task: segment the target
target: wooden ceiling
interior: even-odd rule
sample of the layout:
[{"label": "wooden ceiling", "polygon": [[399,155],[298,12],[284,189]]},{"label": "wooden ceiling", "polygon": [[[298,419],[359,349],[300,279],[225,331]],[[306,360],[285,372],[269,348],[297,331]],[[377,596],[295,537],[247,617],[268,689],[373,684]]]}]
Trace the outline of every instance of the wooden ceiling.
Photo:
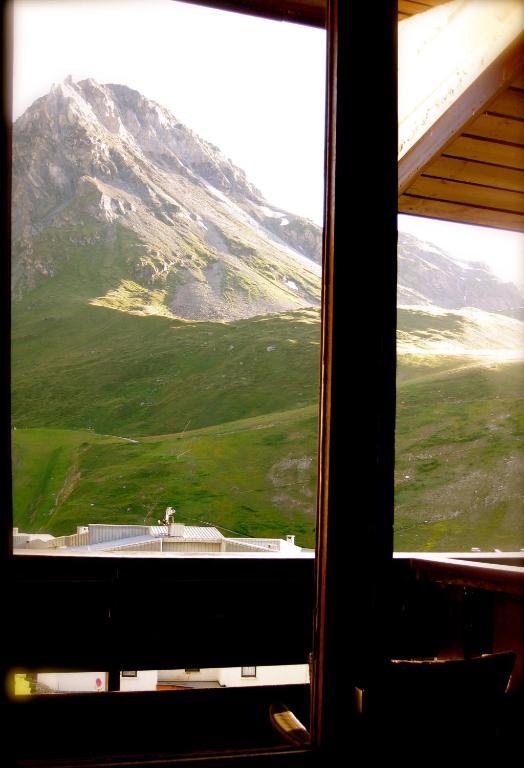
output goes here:
[{"label": "wooden ceiling", "polygon": [[[327,0],[183,0],[192,3],[243,13],[281,20],[287,20],[318,27],[326,27],[326,16]],[[448,1],[449,0],[398,0],[398,21],[405,19]]]},{"label": "wooden ceiling", "polygon": [[398,0],[398,20],[400,21],[422,12],[429,10],[430,8],[448,1],[449,0]]},{"label": "wooden ceiling", "polygon": [[399,162],[399,212],[524,232],[524,40],[522,36],[495,61]]}]

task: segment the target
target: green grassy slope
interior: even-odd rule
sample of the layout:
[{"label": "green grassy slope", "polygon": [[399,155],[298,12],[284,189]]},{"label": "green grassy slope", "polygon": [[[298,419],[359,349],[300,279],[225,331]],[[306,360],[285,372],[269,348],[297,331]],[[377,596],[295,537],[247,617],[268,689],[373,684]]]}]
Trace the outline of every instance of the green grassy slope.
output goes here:
[{"label": "green grassy slope", "polygon": [[318,396],[319,336],[319,314],[317,310],[303,310],[228,323],[192,323],[160,317],[141,317],[99,307],[80,304],[72,309],[67,321],[50,309],[32,317],[27,310],[15,309],[13,349],[13,424],[17,427],[48,427],[84,429],[130,437],[149,434],[167,434],[315,403]]},{"label": "green grassy slope", "polygon": [[35,430],[14,430],[12,440],[13,486],[15,524],[20,526],[23,530],[35,531],[48,530],[50,520],[55,510],[65,502],[79,478],[79,464],[81,456],[88,448],[97,447],[112,439],[99,436],[86,431],[80,431],[33,429]]},{"label": "green grassy slope", "polygon": [[[14,307],[12,365],[15,523],[25,530],[46,530],[56,534],[72,532],[78,523],[156,521],[168,504],[177,507],[181,521],[206,520],[245,534],[281,536],[293,531],[303,546],[313,545],[316,468],[316,426],[320,329],[318,309],[300,310],[228,323],[190,322],[159,316],[141,316],[90,304],[92,299],[120,286],[135,242],[130,234],[117,228],[110,244],[71,245],[54,278],[44,280]],[[522,468],[517,450],[522,433],[522,363],[483,367],[467,358],[407,355],[399,357],[398,392],[395,546],[401,550],[447,550],[477,547],[515,549],[524,546],[524,532],[521,520]],[[426,334],[424,313],[401,311],[401,331]],[[427,334],[461,334],[456,318],[430,318]],[[63,233],[48,233],[40,251],[64,250]]]},{"label": "green grassy slope", "polygon": [[[179,509],[180,520],[195,516],[250,535],[282,535],[293,530],[305,545],[313,545],[316,469],[316,440],[320,327],[319,310],[300,310],[227,323],[181,321],[168,317],[131,314],[125,303],[119,311],[91,304],[93,298],[121,285],[136,243],[131,233],[117,227],[112,240],[68,244],[62,231],[46,231],[38,247],[43,263],[54,248],[62,254],[56,275],[42,281],[13,306],[12,373],[15,523],[24,530],[45,530],[57,534],[72,532],[78,523],[157,521],[169,503]],[[90,229],[75,231],[75,241],[94,237]],[[209,433],[197,430],[212,427]]]},{"label": "green grassy slope", "polygon": [[399,367],[400,381],[397,400],[395,546],[397,550],[457,551],[476,547],[490,549],[518,549],[524,545],[524,521],[522,517],[523,465],[521,445],[524,423],[522,402],[523,363],[513,363],[483,366],[449,359],[449,372],[442,370],[445,361],[440,360],[437,370],[419,367],[417,376],[412,366],[408,366],[407,376],[401,359]]},{"label": "green grassy slope", "polygon": [[42,429],[16,430],[13,434],[15,465],[15,517],[21,529],[36,529],[61,534],[73,532],[76,525],[105,521],[113,523],[156,523],[169,504],[177,508],[177,520],[189,523],[210,522],[244,535],[279,536],[294,532],[302,546],[314,546],[315,513],[317,412],[315,405],[304,408],[178,434],[148,437],[134,443],[96,434]]}]

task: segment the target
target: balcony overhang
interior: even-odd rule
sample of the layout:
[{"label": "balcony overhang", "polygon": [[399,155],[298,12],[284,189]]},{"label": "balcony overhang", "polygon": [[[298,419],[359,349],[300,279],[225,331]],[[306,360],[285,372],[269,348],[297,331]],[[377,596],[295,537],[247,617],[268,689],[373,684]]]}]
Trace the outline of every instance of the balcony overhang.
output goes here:
[{"label": "balcony overhang", "polygon": [[[420,35],[417,29],[418,19],[406,23],[405,41],[400,34],[400,51],[403,43],[411,47],[404,62],[400,55],[399,91],[402,98],[403,76],[416,85],[419,73],[413,70],[420,58],[421,74],[433,79],[417,103],[406,85],[404,96],[413,103],[399,104],[399,170],[398,174],[399,212],[434,218],[524,232],[524,9],[510,0],[499,3],[449,3],[423,19],[436,18],[436,26],[429,31],[421,25]],[[431,62],[423,47],[426,43],[434,58],[440,41],[440,61]],[[453,43],[464,39],[466,51],[455,50]],[[423,52],[415,51],[417,38]],[[472,32],[472,19],[478,24]],[[430,72],[432,63],[437,72]]]},{"label": "balcony overhang", "polygon": [[[184,0],[182,1],[224,10],[258,16],[275,20],[293,22],[321,28],[326,27],[327,7],[327,0]],[[449,0],[398,0],[398,20],[401,21],[428,10]],[[367,0],[360,0],[364,5]]]}]

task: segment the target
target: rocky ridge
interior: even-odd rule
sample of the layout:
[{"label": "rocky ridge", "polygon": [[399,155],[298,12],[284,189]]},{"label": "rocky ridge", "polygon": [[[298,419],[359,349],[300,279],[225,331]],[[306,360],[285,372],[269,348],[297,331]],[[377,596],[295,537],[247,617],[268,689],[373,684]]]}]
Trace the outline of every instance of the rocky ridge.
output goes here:
[{"label": "rocky ridge", "polygon": [[484,264],[475,262],[467,264],[458,262],[436,246],[422,241],[410,234],[400,232],[398,242],[398,306],[434,306],[453,310],[465,307],[473,307],[490,312],[512,313],[522,307],[524,303],[522,295],[516,285],[499,280]]},{"label": "rocky ridge", "polygon": [[[272,207],[238,167],[222,155],[218,148],[195,134],[166,109],[124,85],[101,85],[91,78],[74,84],[70,77],[35,102],[15,123],[13,133],[13,286],[16,299],[61,270],[61,263],[71,258],[63,234],[71,244],[85,249],[114,240],[120,227],[134,235],[120,283],[107,285],[107,293],[93,297],[93,302],[112,307],[115,291],[121,295],[129,281],[147,291],[162,292],[162,313],[185,318],[227,320],[319,304],[320,289],[321,229],[310,221]],[[136,305],[131,291],[125,311],[142,312],[145,304]],[[157,311],[150,303],[148,311]]]}]

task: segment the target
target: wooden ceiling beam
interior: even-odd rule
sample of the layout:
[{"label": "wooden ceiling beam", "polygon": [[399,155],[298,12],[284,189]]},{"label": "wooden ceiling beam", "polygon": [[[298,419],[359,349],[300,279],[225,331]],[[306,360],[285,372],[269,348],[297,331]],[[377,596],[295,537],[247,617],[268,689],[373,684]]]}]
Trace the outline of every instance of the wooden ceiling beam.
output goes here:
[{"label": "wooden ceiling beam", "polygon": [[521,120],[508,117],[495,116],[487,113],[483,113],[470,124],[462,134],[473,137],[480,137],[513,144],[520,146],[524,146],[524,124]]},{"label": "wooden ceiling beam", "polygon": [[[524,170],[524,148],[498,142],[487,139],[464,136],[460,136],[447,147],[443,155],[464,159],[474,160],[486,163]],[[422,169],[425,171],[429,164]]]},{"label": "wooden ceiling beam", "polygon": [[230,11],[280,21],[294,22],[314,27],[326,28],[326,10],[327,4],[326,0],[181,0],[182,2],[214,8],[218,10]]},{"label": "wooden ceiling beam", "polygon": [[488,111],[490,115],[496,115],[516,118],[524,120],[524,92],[511,86],[498,96],[490,105]]},{"label": "wooden ceiling beam", "polygon": [[[275,20],[293,22],[320,28],[326,28],[327,0],[180,0],[183,2],[210,7],[223,10],[247,14]],[[399,0],[399,21],[421,12],[429,10],[434,6],[442,4],[448,0]]]},{"label": "wooden ceiling beam", "polygon": [[462,133],[472,123],[485,111],[490,103],[514,80],[524,68],[524,33],[522,33],[475,81],[451,106],[399,161],[398,172],[398,187],[399,195],[405,192],[416,177]]},{"label": "wooden ceiling beam", "polygon": [[523,215],[448,201],[444,201],[404,194],[399,199],[399,212],[419,216],[501,229],[524,232],[524,219]]},{"label": "wooden ceiling beam", "polygon": [[432,177],[420,175],[409,188],[409,194],[421,197],[436,199],[445,202],[451,202],[505,211],[522,215],[524,214],[524,196],[522,192],[495,188],[472,183]]},{"label": "wooden ceiling beam", "polygon": [[511,190],[517,192],[524,192],[524,174],[520,170],[482,162],[445,156],[440,156],[424,170],[424,176],[428,176],[483,185],[499,189]]}]

